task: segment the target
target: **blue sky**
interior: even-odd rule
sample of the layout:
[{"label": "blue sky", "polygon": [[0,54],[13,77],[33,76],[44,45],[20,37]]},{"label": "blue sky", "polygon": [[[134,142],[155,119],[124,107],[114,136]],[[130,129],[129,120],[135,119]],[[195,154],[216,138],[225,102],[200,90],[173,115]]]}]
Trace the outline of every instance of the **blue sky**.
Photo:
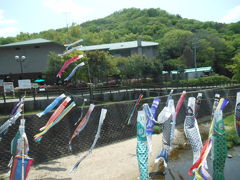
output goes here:
[{"label": "blue sky", "polygon": [[66,24],[70,24],[74,22],[78,24],[86,21],[104,17],[118,10],[134,7],[143,9],[146,8],[160,8],[172,14],[179,14],[185,18],[196,19],[202,21],[213,21],[227,23],[240,21],[240,0],[197,0],[199,1],[191,0],[84,0],[12,0],[8,0],[6,1],[2,1],[0,7],[0,37],[14,36],[22,32],[30,32],[28,33],[39,32],[45,30],[66,27]]}]

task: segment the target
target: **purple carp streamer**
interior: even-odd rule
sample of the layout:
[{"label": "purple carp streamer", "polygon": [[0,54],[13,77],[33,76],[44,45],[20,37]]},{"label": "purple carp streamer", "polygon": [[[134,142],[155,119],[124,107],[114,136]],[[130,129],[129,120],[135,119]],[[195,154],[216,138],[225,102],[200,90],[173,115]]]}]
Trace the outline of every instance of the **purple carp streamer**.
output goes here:
[{"label": "purple carp streamer", "polygon": [[184,123],[184,128],[185,134],[187,138],[191,145],[193,152],[193,164],[196,162],[199,157],[203,146],[200,133],[199,130],[197,121],[195,117],[195,103],[196,99],[194,97],[190,97],[188,100],[187,112],[186,117]]},{"label": "purple carp streamer", "polygon": [[77,169],[82,161],[91,153],[95,146],[97,142],[100,137],[100,135],[101,129],[107,113],[107,109],[102,109],[101,112],[99,122],[97,133],[96,133],[94,141],[89,150],[86,152],[84,156],[82,156],[72,168],[69,173],[71,173],[77,170]]},{"label": "purple carp streamer", "polygon": [[56,107],[62,99],[66,97],[66,95],[64,94],[62,94],[56,98],[53,102],[46,107],[44,111],[36,114],[38,117],[42,117],[44,115],[48,113]]},{"label": "purple carp streamer", "polygon": [[236,99],[235,112],[235,126],[238,137],[240,138],[240,92],[238,92],[237,95]]},{"label": "purple carp streamer", "polygon": [[2,138],[1,136],[7,133],[8,130],[11,125],[12,127],[13,123],[14,125],[16,121],[21,115],[22,110],[23,112],[24,102],[24,98],[26,97],[22,97],[20,101],[15,105],[10,114],[10,119],[9,119],[4,123],[0,126],[0,142]]},{"label": "purple carp streamer", "polygon": [[15,115],[19,112],[21,112],[24,104],[24,98],[26,97],[22,97],[20,101],[15,105],[10,114],[10,118],[11,117]]},{"label": "purple carp streamer", "polygon": [[150,117],[148,116],[146,128],[147,138],[148,143],[149,147],[149,153],[153,152],[152,151],[152,138],[153,130],[156,120],[155,121],[156,116],[156,112],[159,104],[160,103],[160,99],[156,98],[154,98],[152,105],[150,110],[149,110],[151,114]]}]

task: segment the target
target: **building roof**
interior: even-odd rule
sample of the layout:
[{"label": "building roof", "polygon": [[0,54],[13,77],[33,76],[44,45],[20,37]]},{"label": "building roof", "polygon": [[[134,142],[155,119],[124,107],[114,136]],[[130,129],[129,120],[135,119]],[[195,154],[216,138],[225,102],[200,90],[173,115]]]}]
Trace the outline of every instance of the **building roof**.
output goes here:
[{"label": "building roof", "polygon": [[[201,68],[196,68],[196,71],[199,72],[208,72],[212,71],[212,67],[199,67]],[[190,73],[195,72],[195,68],[191,68],[187,69],[184,69],[184,73]],[[170,74],[177,74],[180,72],[176,70],[174,70],[170,72],[172,73]],[[162,71],[163,74],[169,73],[166,71]]]},{"label": "building roof", "polygon": [[[113,50],[126,49],[133,48],[137,48],[138,46],[138,42],[136,41],[132,41],[128,42],[124,42],[116,43],[104,44],[96,45],[86,46],[82,47],[84,46],[79,46],[79,48],[78,49],[82,51],[99,50],[109,50],[109,51]],[[141,45],[142,47],[153,46],[157,46],[160,44],[156,42],[142,41],[141,40]]]},{"label": "building roof", "polygon": [[24,41],[11,43],[10,44],[0,45],[0,47],[6,47],[17,46],[26,45],[37,44],[48,43],[52,42],[52,41],[40,38],[36,39],[28,40]]}]

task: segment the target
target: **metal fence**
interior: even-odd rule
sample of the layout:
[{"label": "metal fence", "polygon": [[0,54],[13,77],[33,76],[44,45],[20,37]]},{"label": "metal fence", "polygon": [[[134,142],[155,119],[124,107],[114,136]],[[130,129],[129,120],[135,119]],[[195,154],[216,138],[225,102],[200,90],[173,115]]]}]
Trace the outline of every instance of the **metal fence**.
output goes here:
[{"label": "metal fence", "polygon": [[[232,83],[216,84],[201,84],[198,86],[184,86],[181,84],[175,84],[170,86],[166,86],[161,84],[145,83],[138,83],[123,85],[97,85],[79,88],[75,87],[57,86],[47,86],[42,88],[22,89],[18,89],[14,94],[5,94],[2,90],[0,98],[0,103],[12,102],[13,99],[19,99],[24,95],[28,98],[34,101],[41,99],[51,99],[51,97],[55,97],[61,93],[65,93],[77,95],[82,98],[84,97],[89,99],[96,103],[101,103],[106,101],[102,98],[104,94],[119,94],[123,92],[148,92],[148,96],[161,96],[166,95],[166,93],[169,89],[184,90],[182,89],[189,90],[193,90],[206,89],[220,87],[227,87],[238,86],[239,84],[230,82]],[[129,97],[121,100],[132,100]],[[109,99],[112,100],[114,99]]]},{"label": "metal fence", "polygon": [[[26,123],[26,133],[28,137],[30,147],[29,156],[33,158],[35,164],[48,161],[57,158],[84,151],[90,148],[96,134],[101,108],[106,108],[108,112],[102,128],[100,140],[97,143],[97,147],[106,145],[133,137],[136,135],[136,123],[137,111],[134,112],[131,125],[127,125],[128,117],[136,101],[126,101],[124,102],[118,102],[104,105],[98,104],[91,115],[87,125],[77,138],[74,139],[72,143],[72,153],[69,149],[68,142],[75,128],[74,124],[80,116],[81,108],[76,108],[67,115],[55,126],[47,133],[39,143],[35,143],[33,140],[33,136],[39,132],[39,128],[45,125],[51,115],[50,113],[42,118],[39,118],[35,115],[25,115]],[[223,97],[229,98],[230,102],[225,110],[225,114],[233,112],[235,104],[236,94],[240,89],[239,85],[234,87],[205,89],[194,91],[188,90],[184,104],[177,119],[177,125],[181,125],[184,121],[187,101],[188,97],[192,96],[196,97],[198,92],[203,92],[203,98],[198,118],[203,119],[211,114],[213,101],[215,93],[219,93]],[[0,174],[8,169],[7,165],[10,159],[10,144],[18,129],[19,121],[17,121],[7,132],[0,143]],[[165,106],[167,96],[160,96],[161,101],[157,113]],[[153,97],[142,99],[140,106],[144,103],[152,104]],[[180,92],[176,90],[173,96],[175,104],[180,96]],[[7,118],[0,119],[0,126],[5,122]],[[135,100],[139,96],[140,92],[135,92]],[[88,107],[83,108],[84,115],[88,109]],[[167,89],[165,93],[169,93],[170,89]]]}]

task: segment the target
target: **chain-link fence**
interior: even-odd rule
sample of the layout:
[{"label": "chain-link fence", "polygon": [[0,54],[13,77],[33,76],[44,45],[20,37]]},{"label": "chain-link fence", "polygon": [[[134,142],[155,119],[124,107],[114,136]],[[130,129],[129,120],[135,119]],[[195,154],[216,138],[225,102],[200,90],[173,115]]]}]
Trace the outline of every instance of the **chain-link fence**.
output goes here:
[{"label": "chain-link fence", "polygon": [[[128,118],[133,108],[136,101],[125,101],[102,105],[97,105],[91,115],[88,124],[72,142],[72,150],[70,153],[68,143],[76,127],[74,124],[79,118],[81,113],[85,114],[89,107],[84,107],[82,113],[79,107],[74,109],[61,120],[57,125],[52,128],[48,132],[39,143],[35,143],[33,140],[34,135],[38,133],[40,128],[44,126],[52,114],[48,114],[41,118],[39,118],[35,115],[25,115],[26,123],[26,133],[28,137],[30,149],[29,156],[33,158],[35,164],[47,161],[74,153],[82,152],[89,149],[95,137],[97,130],[100,113],[102,108],[106,108],[108,110],[107,115],[101,130],[101,136],[97,143],[98,147],[130,138],[136,136],[136,123],[137,111],[135,111],[132,120],[131,125],[127,125]],[[211,115],[213,101],[215,93],[219,93],[222,97],[228,98],[230,102],[224,112],[226,113],[230,113],[234,111],[235,101],[237,92],[240,91],[240,87],[236,86],[235,87],[221,88],[217,88],[194,91],[188,89],[186,97],[182,108],[177,119],[177,125],[181,125],[184,121],[187,102],[188,97],[192,96],[196,97],[198,92],[203,92],[203,98],[198,116],[198,117],[203,119]],[[10,159],[10,151],[11,141],[14,137],[19,127],[19,120],[12,126],[11,126],[0,142],[0,173],[8,169],[7,165]],[[157,113],[161,111],[165,105],[167,96],[160,96],[161,101]],[[175,104],[175,106],[181,94],[182,88],[174,92],[173,97]],[[140,108],[143,103],[149,103],[150,106],[154,97],[149,97],[142,100],[139,107]],[[74,101],[76,101],[78,106],[82,104],[83,98],[72,96]],[[137,99],[141,92],[140,91],[136,91],[133,98]],[[0,119],[0,126],[5,122],[7,118]],[[170,89],[165,91],[165,93],[169,93]]]}]

